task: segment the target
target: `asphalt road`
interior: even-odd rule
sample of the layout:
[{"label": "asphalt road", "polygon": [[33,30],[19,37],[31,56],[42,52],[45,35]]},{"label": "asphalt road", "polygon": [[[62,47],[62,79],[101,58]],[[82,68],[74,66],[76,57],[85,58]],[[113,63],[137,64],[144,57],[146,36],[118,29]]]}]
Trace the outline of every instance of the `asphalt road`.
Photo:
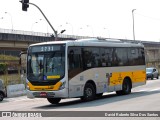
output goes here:
[{"label": "asphalt road", "polygon": [[[97,99],[93,101],[87,102],[83,102],[79,99],[78,98],[70,99],[65,99],[61,101],[59,105],[53,105],[49,103],[46,99],[40,98],[33,99],[29,99],[25,96],[18,97],[12,98],[7,98],[3,100],[0,104],[0,111],[32,111],[36,112],[43,111],[63,111],[55,113],[55,116],[64,116],[69,113],[69,115],[76,114],[78,114],[71,111],[160,111],[160,79],[155,79],[153,80],[147,80],[147,84],[143,86],[142,86],[132,89],[132,93],[128,95],[118,96],[114,92],[110,93],[106,93],[99,99]],[[160,117],[152,117],[154,116],[148,117],[113,117],[106,117],[104,114],[104,117],[57,117],[51,118],[53,117],[42,118],[40,119],[45,119],[56,120],[65,119],[70,120],[75,119],[82,120],[80,119],[95,120],[99,119],[108,120],[116,120],[116,119],[120,120],[124,119],[129,120],[127,119],[153,120],[159,120],[160,118]],[[88,116],[96,116],[96,113],[85,112],[87,114],[91,114]],[[34,117],[36,118],[31,118],[34,119],[38,120],[41,118]],[[10,119],[12,118],[7,117],[6,116],[5,120]],[[18,117],[15,119],[23,119],[21,118],[23,117]],[[24,119],[28,119],[29,118],[22,118]],[[3,118],[1,117],[0,117],[1,120]],[[67,111],[68,113],[64,112]]]}]

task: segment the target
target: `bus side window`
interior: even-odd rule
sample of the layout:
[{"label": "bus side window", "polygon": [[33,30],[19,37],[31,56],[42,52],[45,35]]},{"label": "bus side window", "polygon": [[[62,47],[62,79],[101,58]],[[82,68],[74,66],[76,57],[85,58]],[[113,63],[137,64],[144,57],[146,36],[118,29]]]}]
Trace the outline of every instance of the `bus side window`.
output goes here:
[{"label": "bus side window", "polygon": [[73,69],[75,66],[74,53],[74,51],[72,50],[70,50],[68,55],[69,65],[69,69]]},{"label": "bus side window", "polygon": [[127,52],[127,48],[116,48],[116,50],[118,61],[118,66],[124,66],[128,65],[128,61]]},{"label": "bus side window", "polygon": [[100,54],[99,56],[100,52],[100,49],[98,48],[91,48],[92,53],[91,56],[92,63],[92,67],[100,67],[101,66],[100,63]]},{"label": "bus side window", "polygon": [[82,59],[81,56],[81,48],[77,47],[69,47],[68,52],[68,75],[69,79],[73,78],[75,76],[81,72],[82,72],[82,67],[81,62],[82,64],[81,59]]},{"label": "bus side window", "polygon": [[128,56],[129,62],[131,66],[135,65],[139,65],[139,60],[138,62],[139,58],[138,59],[139,55],[138,48],[127,48],[129,49],[128,54]]},{"label": "bus side window", "polygon": [[114,66],[118,66],[119,64],[119,60],[117,52],[117,49],[115,48],[113,48],[112,57],[112,65]]},{"label": "bus side window", "polygon": [[101,65],[100,54],[100,49],[95,47],[84,47],[82,51],[84,52],[82,52],[83,56],[83,62],[84,70],[91,68],[98,67],[102,66]]},{"label": "bus side window", "polygon": [[107,67],[105,66],[109,67],[112,66],[112,55],[113,49],[111,48],[101,48],[101,53],[100,51],[101,55],[101,66],[103,67]]},{"label": "bus side window", "polygon": [[143,48],[139,48],[139,53],[138,57],[139,61],[139,65],[145,65],[145,58],[144,49]]},{"label": "bus side window", "polygon": [[82,51],[83,57],[83,67],[84,65],[83,69],[85,70],[92,67],[92,61],[94,61],[90,58],[92,58],[92,52],[90,48],[83,48],[83,53]]}]

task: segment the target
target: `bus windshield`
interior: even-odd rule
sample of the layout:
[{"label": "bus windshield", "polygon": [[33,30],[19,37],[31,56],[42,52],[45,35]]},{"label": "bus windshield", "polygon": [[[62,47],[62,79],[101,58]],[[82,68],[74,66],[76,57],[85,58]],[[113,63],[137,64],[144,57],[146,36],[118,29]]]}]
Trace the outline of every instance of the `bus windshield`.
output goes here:
[{"label": "bus windshield", "polygon": [[65,46],[63,45],[48,45],[46,46],[38,46],[30,47],[28,51],[28,55],[27,62],[28,60],[27,69],[27,77],[29,81],[42,81],[49,82],[57,80],[60,80],[63,76],[64,78],[65,70]]}]

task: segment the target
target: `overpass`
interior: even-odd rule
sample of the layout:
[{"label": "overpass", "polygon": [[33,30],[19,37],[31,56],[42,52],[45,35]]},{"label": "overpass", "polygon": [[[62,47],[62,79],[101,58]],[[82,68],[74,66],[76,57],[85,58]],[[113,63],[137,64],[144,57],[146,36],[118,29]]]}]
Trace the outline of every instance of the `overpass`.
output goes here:
[{"label": "overpass", "polygon": [[[7,53],[8,49],[9,51],[17,51],[16,55],[17,53],[18,55],[20,51],[25,50],[27,49],[30,44],[41,42],[54,41],[54,37],[52,34],[48,33],[43,33],[27,31],[12,30],[8,29],[0,29],[0,54],[3,54]],[[145,48],[145,52],[146,56],[147,66],[155,66],[160,69],[160,42],[147,41],[143,41],[137,40],[136,41],[132,40],[120,39],[122,41],[129,42],[127,41],[134,42],[141,42],[144,44]],[[60,34],[59,36],[59,40],[73,40],[77,39],[90,38],[89,36],[80,36],[70,35]],[[9,53],[12,54],[11,52]]]},{"label": "overpass", "polygon": [[[31,44],[41,42],[54,41],[54,37],[53,34],[47,33],[32,32],[28,31],[11,30],[9,29],[0,29],[0,50],[4,49],[19,50],[27,49],[27,47]],[[89,38],[90,37],[84,36],[80,36],[68,35],[64,35],[60,34],[59,36],[59,40],[72,40],[85,38]]]}]

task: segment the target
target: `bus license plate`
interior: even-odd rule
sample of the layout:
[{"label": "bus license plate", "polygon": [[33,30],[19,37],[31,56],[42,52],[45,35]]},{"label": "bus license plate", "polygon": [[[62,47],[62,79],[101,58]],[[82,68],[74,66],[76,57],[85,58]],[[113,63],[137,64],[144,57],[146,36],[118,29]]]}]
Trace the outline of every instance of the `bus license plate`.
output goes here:
[{"label": "bus license plate", "polygon": [[42,92],[41,91],[40,96],[43,97],[47,96],[47,93],[46,92]]}]

